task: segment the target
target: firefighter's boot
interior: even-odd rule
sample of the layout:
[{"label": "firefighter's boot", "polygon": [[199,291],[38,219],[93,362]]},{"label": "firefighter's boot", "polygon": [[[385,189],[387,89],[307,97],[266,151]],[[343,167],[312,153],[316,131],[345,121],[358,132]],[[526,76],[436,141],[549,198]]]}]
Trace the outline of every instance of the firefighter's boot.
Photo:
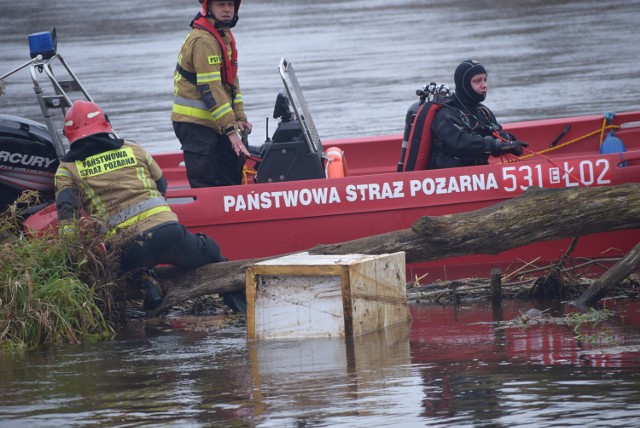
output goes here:
[{"label": "firefighter's boot", "polygon": [[147,270],[142,275],[141,289],[143,296],[143,309],[146,311],[151,310],[159,306],[162,301],[163,297],[162,289],[155,273],[153,270]]}]

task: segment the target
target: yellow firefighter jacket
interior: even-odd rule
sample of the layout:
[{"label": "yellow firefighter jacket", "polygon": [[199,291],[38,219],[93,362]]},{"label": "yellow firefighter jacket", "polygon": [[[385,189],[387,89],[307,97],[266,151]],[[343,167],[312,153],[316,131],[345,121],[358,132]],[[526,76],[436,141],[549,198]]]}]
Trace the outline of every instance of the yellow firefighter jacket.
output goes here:
[{"label": "yellow firefighter jacket", "polygon": [[[215,38],[205,30],[194,28],[188,35],[182,46],[178,59],[178,66],[187,72],[195,75],[197,81],[195,85],[188,81],[177,69],[174,75],[174,101],[171,119],[173,121],[193,123],[209,127],[219,134],[225,134],[229,135],[237,130],[237,121],[247,121],[243,106],[243,98],[240,90],[239,81],[236,75],[234,89],[224,82],[222,78],[223,61],[221,57],[223,51]],[[231,55],[231,43],[228,31],[224,31],[223,39],[228,53]]]},{"label": "yellow firefighter jacket", "polygon": [[[99,225],[108,240],[116,233],[121,230],[127,230],[127,237],[131,238],[153,227],[168,222],[177,221],[177,216],[171,210],[163,195],[158,190],[155,182],[162,177],[162,170],[148,153],[133,141],[125,141],[122,147],[93,155],[81,160],[60,163],[55,175],[56,198],[63,192],[71,190],[78,199],[86,215],[95,216],[103,223]],[[58,227],[61,233],[73,232],[74,223],[72,219],[64,219],[59,222]]]}]

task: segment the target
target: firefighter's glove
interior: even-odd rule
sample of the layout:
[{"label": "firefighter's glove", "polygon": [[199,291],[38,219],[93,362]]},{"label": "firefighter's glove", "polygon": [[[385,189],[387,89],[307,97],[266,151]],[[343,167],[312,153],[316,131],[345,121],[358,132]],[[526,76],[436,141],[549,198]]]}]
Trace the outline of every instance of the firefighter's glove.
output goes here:
[{"label": "firefighter's glove", "polygon": [[523,153],[523,148],[529,147],[529,144],[523,141],[504,141],[491,137],[485,137],[484,140],[487,148],[486,152],[496,157],[507,154],[513,154],[520,157]]}]

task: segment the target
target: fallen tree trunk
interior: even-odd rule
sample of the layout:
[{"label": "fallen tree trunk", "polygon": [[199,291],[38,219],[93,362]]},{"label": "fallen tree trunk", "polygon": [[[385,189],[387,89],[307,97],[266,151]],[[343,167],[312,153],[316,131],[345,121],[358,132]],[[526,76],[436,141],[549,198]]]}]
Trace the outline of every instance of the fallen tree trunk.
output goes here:
[{"label": "fallen tree trunk", "polygon": [[[634,183],[607,187],[549,189],[531,188],[518,197],[476,211],[433,217],[423,217],[411,228],[336,244],[320,245],[308,250],[311,254],[381,254],[405,251],[407,263],[420,262],[471,254],[494,254],[540,241],[545,241],[609,231],[640,228],[640,184]],[[267,258],[241,260],[208,265],[188,271],[171,268],[160,268],[157,272],[167,293],[163,302],[153,313],[159,313],[174,305],[200,296],[244,289],[244,268],[259,261],[282,256],[275,255]]]},{"label": "fallen tree trunk", "polygon": [[355,240],[338,244],[317,246],[311,252],[321,254],[344,254],[362,252],[369,254],[378,254],[405,251],[407,262],[418,262],[471,254],[497,254],[503,251],[541,241],[546,241],[610,231],[640,228],[640,184],[624,184],[626,185],[593,188],[551,189],[531,188],[521,195],[507,201],[470,212],[431,217],[422,217],[409,229]]}]

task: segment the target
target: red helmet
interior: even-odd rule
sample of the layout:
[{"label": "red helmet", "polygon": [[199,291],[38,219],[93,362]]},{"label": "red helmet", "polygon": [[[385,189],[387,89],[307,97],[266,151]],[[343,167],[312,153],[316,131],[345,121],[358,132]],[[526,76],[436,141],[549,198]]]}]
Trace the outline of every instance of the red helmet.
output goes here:
[{"label": "red helmet", "polygon": [[[208,5],[209,1],[214,1],[216,0],[200,0],[198,1],[202,4],[200,14],[203,16],[207,16],[208,12],[209,12],[208,7]],[[235,12],[235,20],[237,20],[239,8],[240,6],[241,0],[234,0]]]},{"label": "red helmet", "polygon": [[92,102],[81,100],[74,102],[70,109],[65,113],[64,134],[71,144],[80,139],[99,133],[113,133],[113,130],[106,116],[101,108],[96,104]]}]

